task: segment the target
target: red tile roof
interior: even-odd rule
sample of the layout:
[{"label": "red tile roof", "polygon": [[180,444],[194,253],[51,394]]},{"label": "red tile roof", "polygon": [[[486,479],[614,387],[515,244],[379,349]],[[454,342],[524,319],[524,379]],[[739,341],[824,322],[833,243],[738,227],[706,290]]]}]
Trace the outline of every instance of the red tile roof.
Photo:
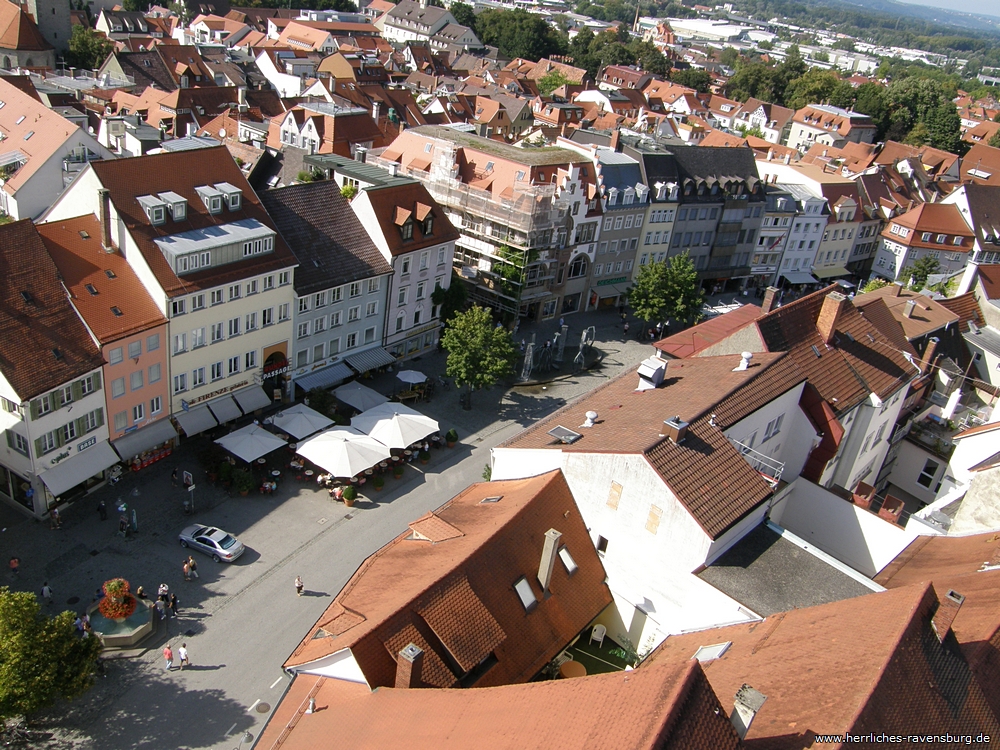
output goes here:
[{"label": "red tile roof", "polygon": [[978,279],[987,295],[988,299],[1000,299],[1000,264],[981,264],[978,269]]},{"label": "red tile roof", "polygon": [[[530,479],[476,484],[434,512],[438,519],[460,531],[461,535],[433,543],[407,531],[366,560],[284,664],[288,668],[306,672],[312,662],[349,648],[371,688],[394,685],[397,653],[412,641],[424,650],[423,681],[437,687],[452,687],[471,669],[492,653],[498,661],[475,681],[476,688],[529,681],[611,602],[604,571],[565,479],[559,471]],[[543,598],[536,578],[546,531],[553,528],[562,532],[562,541],[579,567],[571,577],[557,560],[549,595]],[[540,601],[527,613],[512,585],[523,575]],[[488,496],[502,496],[498,502],[481,502]],[[427,517],[417,523],[427,527]]]},{"label": "red tile roof", "polygon": [[[595,748],[627,748],[631,750],[735,750],[741,745],[726,713],[696,661],[641,667],[633,671],[470,690],[381,688],[371,693],[365,685],[309,675],[297,675],[255,745],[262,750],[312,750],[323,746],[364,750],[405,747],[411,750],[465,750],[472,747],[484,750],[580,750]],[[315,698],[318,711],[304,716],[309,697]]]},{"label": "red tile roof", "polygon": [[[216,226],[244,219],[254,219],[271,228],[276,227],[224,145],[212,148],[192,150],[91,163],[90,167],[110,194],[114,208],[136,242],[152,272],[169,297],[218,286],[253,275],[285,269],[295,265],[295,258],[279,234],[276,238],[274,252],[185,275],[182,282],[175,274],[154,240],[182,232]],[[179,222],[170,221],[153,227],[136,197],[173,191],[187,199],[188,206],[186,220]],[[195,187],[227,182],[242,191],[241,209],[215,215],[209,214]]]},{"label": "red tile roof", "polygon": [[[104,344],[165,323],[167,319],[162,315],[131,267],[119,251],[107,253],[102,249],[100,223],[93,214],[73,219],[38,225],[38,230],[73,299],[73,304],[95,336]],[[116,316],[112,308],[119,310],[121,314]]]},{"label": "red tile roof", "polygon": [[[733,372],[741,358],[736,355],[673,360],[668,363],[664,383],[660,388],[637,392],[638,375],[629,371],[560,410],[504,444],[508,448],[554,449],[572,453],[642,454],[709,536],[715,539],[772,494],[771,489],[728,440],[722,430],[804,379],[797,369],[777,366],[782,354],[757,354],[748,370]],[[548,431],[559,425],[574,428],[584,422],[587,411],[596,411],[600,417],[595,425],[582,431],[583,437],[566,446],[548,435]],[[661,435],[663,420],[676,414],[689,423],[686,439],[679,446]]]},{"label": "red tile roof", "polygon": [[993,560],[1000,565],[1000,533],[988,533],[960,537],[922,536],[913,541],[873,579],[879,584],[888,588],[895,588],[937,579],[946,579],[978,571]]},{"label": "red tile roof", "polygon": [[747,683],[768,697],[747,733],[746,746],[779,750],[814,747],[815,734],[884,732],[892,734],[929,733],[993,734],[1000,730],[1000,724],[965,661],[940,643],[929,625],[939,601],[929,583],[777,614],[758,622],[668,637],[648,660],[652,665],[690,660],[700,646],[731,642],[724,656],[701,664],[716,694],[729,706],[738,688]]},{"label": "red tile roof", "polygon": [[742,329],[762,315],[761,308],[754,305],[744,305],[725,314],[717,316],[656,342],[652,346],[670,357],[682,359],[694,356],[714,344],[727,338],[737,331]]},{"label": "red tile roof", "polygon": [[3,0],[0,4],[0,47],[7,50],[34,51],[45,51],[53,49],[39,30],[36,24],[27,12],[23,11],[19,5]]},{"label": "red tile roof", "polygon": [[[415,181],[411,183],[368,188],[364,191],[377,218],[381,232],[393,257],[443,243],[459,240],[460,234],[451,223],[442,207],[436,202],[422,183]],[[412,215],[413,221],[412,239],[404,240],[399,228]],[[425,236],[422,231],[422,222],[429,214],[433,214],[432,233]]]},{"label": "red tile roof", "polygon": [[[882,301],[902,328],[908,340],[913,340],[957,322],[960,317],[939,302],[926,295],[906,289],[894,283],[867,293],[858,295],[854,299],[854,305],[863,309],[877,300]],[[911,309],[909,302],[914,303]],[[905,313],[910,310],[909,316]]]},{"label": "red tile roof", "polygon": [[839,413],[851,409],[874,392],[882,398],[895,392],[916,374],[916,370],[903,355],[904,350],[916,358],[916,352],[906,340],[902,330],[883,303],[877,302],[867,306],[863,311],[850,304],[846,305],[836,327],[836,335],[830,345],[826,345],[817,328],[817,321],[825,298],[838,289],[833,285],[777,308],[758,320],[756,324],[768,351],[787,351],[822,397]]},{"label": "red tile roof", "polygon": [[58,270],[48,254],[40,236],[29,219],[0,226],[0,340],[7,342],[0,356],[0,371],[21,399],[27,400],[80,377],[101,366],[103,359],[86,329],[72,308],[61,285]]}]

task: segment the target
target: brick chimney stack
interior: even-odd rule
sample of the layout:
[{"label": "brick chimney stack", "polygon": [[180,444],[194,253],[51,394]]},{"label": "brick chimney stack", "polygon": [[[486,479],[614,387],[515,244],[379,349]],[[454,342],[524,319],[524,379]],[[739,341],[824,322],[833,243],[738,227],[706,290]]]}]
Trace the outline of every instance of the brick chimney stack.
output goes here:
[{"label": "brick chimney stack", "polygon": [[769,313],[775,306],[779,291],[776,287],[770,286],[766,288],[761,307],[763,315]]},{"label": "brick chimney stack", "polygon": [[422,686],[421,674],[424,651],[414,644],[410,643],[398,653],[395,688],[416,688]]},{"label": "brick chimney stack", "polygon": [[105,252],[113,252],[110,213],[110,191],[102,188],[98,191],[99,203],[99,219],[100,223],[102,247]]},{"label": "brick chimney stack", "polygon": [[953,590],[949,590],[947,594],[940,599],[938,608],[934,614],[932,620],[932,626],[939,641],[944,642],[961,607],[965,599],[964,596]]},{"label": "brick chimney stack", "polygon": [[845,295],[838,292],[831,292],[825,297],[816,325],[817,330],[825,344],[829,345],[833,339],[837,324],[851,302]]},{"label": "brick chimney stack", "polygon": [[927,373],[933,363],[937,347],[940,342],[937,337],[931,337],[927,343],[924,354],[920,362],[920,369],[922,373]]},{"label": "brick chimney stack", "polygon": [[562,534],[557,529],[551,529],[546,532],[543,544],[543,548],[538,573],[538,579],[543,591],[543,596],[548,595],[552,576]]}]

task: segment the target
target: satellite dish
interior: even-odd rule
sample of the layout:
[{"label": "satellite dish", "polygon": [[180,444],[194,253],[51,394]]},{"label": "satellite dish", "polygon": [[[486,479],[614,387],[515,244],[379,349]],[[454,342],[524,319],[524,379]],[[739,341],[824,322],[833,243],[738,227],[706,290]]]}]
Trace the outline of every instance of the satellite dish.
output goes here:
[{"label": "satellite dish", "polygon": [[219,136],[222,140],[226,138],[226,133],[225,129],[220,129],[219,132]]}]

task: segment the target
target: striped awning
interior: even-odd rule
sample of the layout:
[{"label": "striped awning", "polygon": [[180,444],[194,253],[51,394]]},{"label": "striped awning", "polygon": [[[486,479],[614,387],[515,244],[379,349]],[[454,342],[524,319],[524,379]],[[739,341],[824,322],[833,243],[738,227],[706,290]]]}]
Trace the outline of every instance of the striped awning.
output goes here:
[{"label": "striped awning", "polygon": [[328,367],[314,372],[295,380],[295,384],[306,391],[316,388],[323,388],[340,382],[355,374],[345,363],[338,363]]},{"label": "striped awning", "polygon": [[372,348],[346,357],[346,362],[355,370],[359,373],[363,373],[369,370],[396,363],[396,358],[382,347],[374,347]]}]

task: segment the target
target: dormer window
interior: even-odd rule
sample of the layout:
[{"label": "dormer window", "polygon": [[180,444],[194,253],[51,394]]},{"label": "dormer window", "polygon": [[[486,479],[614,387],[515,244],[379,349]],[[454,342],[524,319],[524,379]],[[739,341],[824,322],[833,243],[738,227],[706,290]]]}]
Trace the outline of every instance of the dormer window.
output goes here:
[{"label": "dormer window", "polygon": [[167,204],[157,196],[151,195],[137,197],[137,199],[150,221],[154,226],[161,225],[165,223]]},{"label": "dormer window", "polygon": [[158,194],[158,198],[165,203],[170,214],[174,222],[182,221],[186,219],[186,214],[187,202],[184,197],[171,191]]},{"label": "dormer window", "polygon": [[412,219],[407,219],[400,227],[400,233],[403,240],[411,240],[413,237],[413,223]]},{"label": "dormer window", "polygon": [[434,218],[432,214],[430,214],[423,220],[422,224],[421,231],[424,236],[431,236],[433,233],[433,228]]},{"label": "dormer window", "polygon": [[236,211],[241,209],[242,201],[242,191],[238,188],[228,183],[217,183],[213,187],[220,192],[230,211]]},{"label": "dormer window", "polygon": [[195,189],[210,214],[218,214],[222,212],[223,192],[212,186],[202,186]]}]

